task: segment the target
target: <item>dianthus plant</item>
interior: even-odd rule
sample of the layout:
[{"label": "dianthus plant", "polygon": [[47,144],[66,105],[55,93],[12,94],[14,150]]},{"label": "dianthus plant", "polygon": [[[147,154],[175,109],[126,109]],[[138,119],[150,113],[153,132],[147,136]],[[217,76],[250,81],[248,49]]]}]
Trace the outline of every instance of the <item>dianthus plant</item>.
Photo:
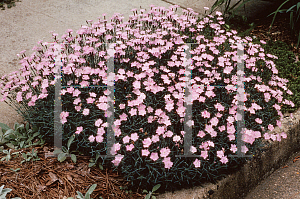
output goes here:
[{"label": "dianthus plant", "polygon": [[[1,88],[3,97],[2,101],[8,98],[15,105],[25,118],[38,127],[47,126],[47,137],[53,138],[53,117],[49,117],[49,121],[41,120],[37,121],[38,116],[48,114],[40,107],[48,105],[49,116],[53,116],[53,104],[55,77],[55,44],[62,45],[61,58],[63,67],[62,84],[69,87],[62,90],[63,111],[61,117],[66,138],[76,133],[78,148],[87,145],[96,150],[105,149],[108,123],[104,121],[107,114],[109,91],[102,87],[91,87],[107,85],[109,77],[107,73],[107,59],[113,55],[115,76],[111,74],[115,81],[115,96],[114,103],[115,113],[114,129],[116,141],[112,152],[115,156],[112,162],[116,167],[122,165],[124,172],[131,172],[132,180],[146,174],[153,175],[146,180],[157,182],[157,178],[162,177],[178,180],[176,175],[162,175],[158,173],[169,171],[175,173],[184,167],[190,169],[187,175],[191,174],[192,164],[195,170],[193,174],[198,175],[209,170],[211,164],[219,165],[220,168],[231,161],[230,154],[234,155],[237,151],[235,121],[237,121],[237,106],[239,99],[245,102],[245,132],[242,137],[245,144],[242,148],[243,153],[251,152],[251,145],[261,138],[276,140],[287,137],[285,133],[269,134],[265,129],[272,131],[276,125],[280,127],[283,115],[280,110],[282,103],[294,106],[294,103],[283,98],[292,92],[285,87],[288,81],[277,76],[278,72],[272,59],[278,58],[265,52],[261,45],[252,43],[252,37],[239,38],[236,31],[225,29],[222,13],[216,12],[215,16],[209,15],[196,19],[198,14],[189,9],[180,17],[173,10],[179,6],[172,6],[168,9],[152,6],[147,14],[143,8],[140,14],[135,9],[127,22],[123,23],[123,18],[117,14],[113,16],[110,23],[102,19],[94,23],[88,20],[88,26],[83,26],[77,32],[78,36],[73,36],[73,31],[69,29],[62,37],[62,41],[57,40],[57,34],[53,33],[54,42],[50,44],[40,41],[41,47],[35,47],[36,52],[29,57],[22,54],[22,81],[17,72],[2,78]],[[192,80],[191,98],[193,103],[193,114],[190,123],[193,129],[193,145],[189,150],[198,157],[178,158],[174,156],[182,153],[184,136],[183,124],[185,113],[185,98],[184,89],[187,81],[185,67],[188,62],[191,64]],[[237,49],[239,43],[243,43],[245,65],[244,72],[237,70]],[[245,94],[243,100],[236,95],[237,75],[244,75]],[[105,47],[107,43],[115,44],[113,53]],[[191,59],[187,59],[187,49],[192,54]],[[189,50],[188,43],[192,43]],[[185,164],[179,161],[184,160]]]}]

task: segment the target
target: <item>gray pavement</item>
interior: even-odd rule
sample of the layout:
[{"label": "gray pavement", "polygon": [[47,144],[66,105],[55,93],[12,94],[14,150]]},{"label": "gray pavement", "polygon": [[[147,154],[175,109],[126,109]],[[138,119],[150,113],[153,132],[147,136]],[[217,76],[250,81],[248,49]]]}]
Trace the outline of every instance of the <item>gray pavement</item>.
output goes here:
[{"label": "gray pavement", "polygon": [[[96,21],[98,17],[102,17],[102,13],[106,13],[109,18],[113,16],[113,14],[118,13],[124,14],[124,22],[132,14],[131,9],[135,8],[139,9],[140,7],[149,10],[151,4],[168,8],[171,4],[177,4],[184,8],[192,8],[199,13],[204,13],[204,6],[210,7],[214,1],[210,0],[122,0],[34,0],[22,0],[22,2],[17,2],[15,7],[10,9],[0,10],[0,77],[5,74],[18,70],[21,66],[18,62],[16,54],[25,49],[27,57],[32,53],[31,49],[36,45],[39,40],[52,42],[50,31],[54,31],[59,34],[59,38],[68,29],[78,30],[82,25],[86,25],[86,20],[92,20]],[[3,102],[0,102],[0,122],[7,124],[12,128],[14,123],[23,121],[21,117],[11,108]],[[178,194],[177,197],[173,195],[166,198],[177,198],[185,199],[201,197],[195,189],[193,192],[187,191],[182,195]],[[269,192],[276,190],[279,185],[269,184]],[[290,188],[300,187],[299,181],[294,181],[297,185]],[[180,7],[177,12],[179,16],[183,13]],[[248,199],[253,198],[250,193]],[[287,186],[293,186],[287,183],[286,183]],[[281,186],[285,186],[284,182]],[[286,187],[286,191],[290,187]],[[282,194],[282,198],[286,198]],[[291,179],[286,179],[286,182]]]}]

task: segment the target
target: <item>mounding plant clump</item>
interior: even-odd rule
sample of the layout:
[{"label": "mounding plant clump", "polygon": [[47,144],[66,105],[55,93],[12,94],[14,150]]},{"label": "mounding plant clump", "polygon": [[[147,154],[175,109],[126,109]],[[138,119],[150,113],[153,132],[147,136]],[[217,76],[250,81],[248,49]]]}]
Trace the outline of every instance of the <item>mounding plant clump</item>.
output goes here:
[{"label": "mounding plant clump", "polygon": [[[62,37],[62,41],[58,41],[57,34],[53,33],[54,43],[38,42],[42,46],[34,47],[35,52],[28,58],[22,51],[22,69],[2,78],[0,84],[3,97],[2,101],[9,99],[12,106],[33,126],[37,128],[45,142],[53,144],[54,134],[54,101],[57,61],[62,62],[62,88],[61,95],[62,105],[61,121],[63,125],[63,145],[66,145],[71,136],[75,136],[70,150],[75,149],[93,157],[96,155],[105,167],[117,170],[131,183],[132,187],[150,190],[154,185],[161,184],[160,192],[198,185],[206,181],[215,182],[238,168],[246,162],[246,158],[229,156],[237,154],[237,138],[236,121],[241,119],[241,115],[237,114],[237,103],[244,100],[245,106],[244,122],[246,130],[243,136],[244,144],[241,149],[245,155],[255,154],[256,149],[260,147],[262,139],[270,139],[279,141],[287,135],[283,132],[277,135],[268,133],[281,124],[282,115],[281,108],[284,104],[294,107],[294,102],[285,99],[293,94],[286,86],[287,80],[277,76],[278,71],[274,62],[278,57],[265,53],[262,44],[254,44],[249,36],[242,38],[238,36],[236,31],[228,29],[220,12],[216,12],[216,16],[208,15],[201,19],[197,18],[197,14],[192,9],[184,10],[182,17],[175,14],[178,6],[172,6],[168,9],[152,6],[148,14],[142,8],[139,15],[135,8],[128,22],[123,23],[122,16],[114,15],[109,24],[105,18],[93,23],[87,20],[88,26],[82,26],[75,37],[70,29]],[[190,64],[192,88],[188,97],[192,100],[192,120],[186,121],[192,129],[192,146],[189,151],[198,157],[174,157],[183,154],[184,148],[185,89],[188,72],[184,69]],[[107,125],[106,119],[110,114],[107,110],[110,91],[101,86],[111,85],[114,79],[114,122],[115,142],[112,153],[115,157],[98,157],[107,153]],[[244,45],[245,72],[237,69],[238,61],[238,49],[243,49],[241,43]],[[114,57],[114,73],[107,74],[108,66],[107,62],[110,57]],[[244,97],[239,96],[236,86],[244,81]],[[191,60],[186,56],[191,53]]]}]

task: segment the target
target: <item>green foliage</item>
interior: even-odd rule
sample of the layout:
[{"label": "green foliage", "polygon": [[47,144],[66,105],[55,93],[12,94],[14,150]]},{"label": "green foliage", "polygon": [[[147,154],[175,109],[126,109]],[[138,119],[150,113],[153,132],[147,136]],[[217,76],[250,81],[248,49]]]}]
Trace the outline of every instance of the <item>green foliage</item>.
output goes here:
[{"label": "green foliage", "polygon": [[[270,31],[272,27],[278,13],[289,13],[290,20],[289,24],[291,29],[293,33],[297,35],[297,48],[299,47],[300,41],[300,2],[297,0],[287,0],[282,3],[279,6],[275,11],[268,15],[269,16],[274,15],[270,27]],[[223,14],[228,14],[230,15],[226,17],[230,19],[236,17],[236,11],[241,8],[244,4],[252,0],[239,0],[237,3],[230,7],[231,0],[215,0],[215,2],[212,7],[211,9],[211,13],[215,11],[216,8],[221,6],[222,5],[226,6],[225,7]],[[238,7],[236,6],[241,2],[242,2]],[[286,7],[288,8],[283,8]]]},{"label": "green foliage", "polygon": [[[272,15],[274,15],[270,27],[270,31],[278,13],[289,13],[290,15],[290,27],[292,31],[296,34],[298,39],[297,44],[297,48],[299,47],[300,39],[300,8],[300,2],[296,0],[287,0],[281,4],[277,9],[277,10],[270,14],[269,16]],[[288,5],[288,4],[292,5],[290,7],[285,9],[280,9],[282,8],[286,5]]]},{"label": "green foliage", "polygon": [[[96,166],[97,160],[98,160],[100,156],[97,152],[96,157],[94,160],[93,158],[89,160],[90,162],[88,166],[91,167],[92,167]],[[102,165],[99,163],[99,167],[102,171],[104,169]]]},{"label": "green foliage", "polygon": [[[92,199],[94,198],[90,198],[90,196],[95,189],[97,185],[98,184],[93,184],[89,189],[84,197],[83,194],[81,192],[77,191],[77,195],[78,193],[77,198],[78,199]],[[68,199],[74,199],[73,197],[69,197]],[[100,195],[99,199],[103,199]]]},{"label": "green foliage", "polygon": [[21,164],[25,162],[29,162],[30,160],[35,161],[40,160],[40,159],[37,155],[37,153],[33,148],[31,153],[28,152],[27,154],[23,153],[22,154],[22,155],[25,160],[21,161]]},{"label": "green foliage", "polygon": [[[9,128],[6,124],[0,123],[1,130],[0,131],[0,146],[4,146],[5,145],[10,148],[16,150],[33,146],[39,145],[43,145],[46,141],[42,140],[40,135],[35,127],[31,129],[29,129],[29,124],[28,122],[24,128],[24,124],[21,124],[15,123],[14,128],[14,130]],[[39,139],[37,140],[34,139]]]},{"label": "green foliage", "polygon": [[71,155],[71,158],[74,163],[76,163],[76,155],[74,154],[69,153],[71,143],[72,143],[75,137],[75,135],[74,135],[70,137],[68,141],[67,146],[69,148],[67,148],[64,146],[62,146],[62,150],[58,149],[53,152],[53,154],[58,154],[58,161],[63,162],[66,158],[67,157],[70,155]]},{"label": "green foliage", "polygon": [[[3,184],[0,188],[0,199],[6,199],[7,192],[8,193],[12,191],[13,190],[9,188],[5,188],[4,190],[4,186]],[[13,199],[22,199],[18,197],[14,197],[16,198],[10,198]]]},{"label": "green foliage", "polygon": [[147,190],[143,190],[143,193],[148,193],[145,197],[145,199],[156,199],[156,196],[153,195],[155,191],[159,189],[161,185],[162,184],[158,184],[156,185],[151,189],[153,190],[148,192]]},{"label": "green foliage", "polygon": [[[230,0],[216,0],[212,7],[211,8],[211,13],[213,13],[216,9],[222,5],[224,5],[223,15],[229,14],[229,18],[234,17],[237,11],[238,10],[248,2],[252,0],[240,0],[230,7],[230,5],[232,1]],[[239,6],[237,5],[240,4]]]},{"label": "green foliage", "polygon": [[18,0],[0,0],[0,6],[1,10],[5,10],[5,6],[3,5],[7,4],[7,8],[12,8],[10,7],[16,6],[15,3],[16,2],[21,2]]},{"label": "green foliage", "polygon": [[292,51],[292,47],[291,45],[281,41],[273,41],[271,40],[266,43],[268,44],[263,44],[263,46],[266,52],[267,53],[275,55],[279,58],[275,60],[276,67],[278,70],[278,76],[282,78],[288,79],[289,81],[287,84],[289,89],[293,92],[293,95],[283,95],[287,100],[291,100],[295,105],[295,107],[288,106],[284,104],[282,108],[281,108],[283,113],[289,112],[290,113],[295,112],[300,106],[300,61],[296,62],[295,54]]},{"label": "green foliage", "polygon": [[[5,161],[3,160],[8,161],[11,159],[11,155],[10,152],[11,154],[11,149],[7,150],[9,151],[5,150],[2,151],[1,149],[1,151],[5,154],[6,154],[8,155],[2,158],[1,157],[1,161]],[[12,155],[18,154],[20,152],[14,152],[16,153],[12,153]]]}]

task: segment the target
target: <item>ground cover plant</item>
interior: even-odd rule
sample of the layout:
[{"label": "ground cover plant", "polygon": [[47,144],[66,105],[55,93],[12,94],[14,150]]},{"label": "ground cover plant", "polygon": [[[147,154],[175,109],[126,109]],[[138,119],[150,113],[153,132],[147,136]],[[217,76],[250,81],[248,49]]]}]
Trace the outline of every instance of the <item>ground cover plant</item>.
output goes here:
[{"label": "ground cover plant", "polygon": [[[89,26],[83,26],[74,37],[71,29],[61,38],[64,41],[62,55],[63,70],[62,85],[77,86],[79,88],[69,87],[62,91],[63,111],[61,117],[64,129],[63,141],[64,145],[75,134],[74,144],[70,148],[82,151],[87,155],[106,154],[106,135],[105,112],[108,92],[103,88],[81,88],[91,85],[106,85],[108,81],[105,63],[109,55],[103,42],[117,42],[114,64],[115,80],[115,110],[116,140],[115,151],[125,156],[113,159],[98,158],[105,167],[117,169],[136,186],[150,190],[156,184],[162,183],[163,190],[175,189],[183,184],[195,185],[208,179],[213,181],[218,179],[244,162],[245,158],[232,158],[227,156],[236,152],[236,138],[235,121],[237,97],[236,93],[237,75],[244,75],[241,71],[237,71],[235,55],[238,41],[246,43],[245,48],[245,105],[247,109],[245,115],[245,125],[248,130],[244,140],[247,144],[243,148],[243,152],[254,153],[260,142],[260,138],[279,140],[286,134],[270,135],[262,129],[272,130],[276,125],[280,126],[281,105],[294,106],[294,102],[285,99],[293,93],[286,87],[287,80],[277,77],[278,72],[274,63],[276,56],[264,53],[263,40],[258,44],[251,43],[252,37],[239,38],[235,30],[229,30],[225,25],[221,13],[217,12],[215,17],[209,15],[202,20],[197,20],[192,10],[179,17],[174,16],[173,10],[176,6],[167,10],[153,7],[147,18],[139,17],[137,11],[127,25],[121,23],[122,19],[116,15],[113,20],[115,24],[108,23],[105,19],[93,24],[89,21]],[[53,142],[54,73],[55,65],[54,46],[40,42],[42,47],[36,47],[37,52],[30,57],[23,55],[22,64],[23,80],[19,79],[18,72],[2,78],[3,82],[2,87],[3,100],[8,98],[25,120],[38,129],[46,142]],[[184,103],[185,69],[184,65],[187,49],[185,43],[199,43],[192,46],[191,52],[193,61],[192,70],[193,98],[193,117],[194,123],[192,152],[201,156],[200,158],[177,158],[183,150],[183,133]],[[60,44],[56,34],[53,34],[56,43]],[[227,87],[217,88],[218,84]],[[131,108],[137,105],[137,109]]]},{"label": "ground cover plant", "polygon": [[[265,0],[268,1],[275,3],[273,4],[278,6],[276,10],[268,15],[268,17],[273,16],[272,18],[272,22],[270,23],[270,27],[269,32],[272,27],[274,23],[275,20],[278,20],[278,16],[286,14],[290,15],[289,16],[289,23],[291,31],[291,35],[296,36],[297,38],[297,48],[299,47],[300,41],[300,9],[299,11],[300,6],[300,2],[297,0]],[[232,1],[230,0],[215,0],[215,2],[212,7],[211,9],[211,13],[218,7],[219,7],[224,4],[224,14],[229,14],[227,18],[232,18],[236,16],[235,13],[240,9],[245,8],[245,4],[246,6],[248,2],[251,2],[251,0],[240,0],[235,3],[232,6]]]},{"label": "ground cover plant", "polygon": [[5,5],[7,5],[7,8],[12,8],[10,7],[16,6],[15,3],[16,2],[21,2],[18,0],[1,0],[0,2],[0,6],[1,10],[5,10]]}]

